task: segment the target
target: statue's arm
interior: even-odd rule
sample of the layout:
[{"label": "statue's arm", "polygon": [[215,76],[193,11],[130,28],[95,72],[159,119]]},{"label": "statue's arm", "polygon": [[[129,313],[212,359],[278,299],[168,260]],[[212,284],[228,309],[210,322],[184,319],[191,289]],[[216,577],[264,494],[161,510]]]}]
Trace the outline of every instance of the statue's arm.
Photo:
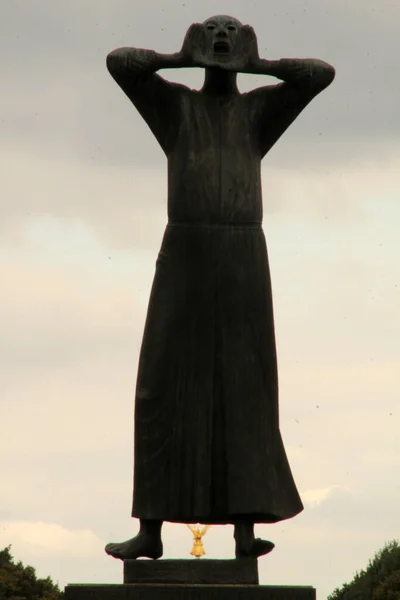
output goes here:
[{"label": "statue's arm", "polygon": [[176,68],[180,68],[184,67],[184,58],[181,52],[170,54],[162,54],[152,50],[127,47],[122,47],[110,52],[107,57],[107,67],[110,73],[120,86],[127,92],[131,91],[135,86],[140,85],[151,78],[154,73],[161,69]]},{"label": "statue's arm", "polygon": [[253,74],[263,74],[273,76],[281,80],[297,90],[303,92],[307,90],[312,97],[316,95],[330,84],[333,80],[335,76],[335,70],[330,64],[318,59],[283,59],[272,61],[273,60],[258,59],[252,69]]},{"label": "statue's arm", "polygon": [[279,84],[259,88],[249,94],[250,100],[253,105],[253,111],[255,118],[256,133],[259,139],[262,157],[264,156],[313,98],[330,85],[335,76],[335,69],[326,62],[316,59],[284,59],[273,61],[259,59],[254,67],[254,73],[274,76],[283,81]]},{"label": "statue's arm", "polygon": [[180,109],[179,94],[183,87],[167,81],[155,73],[160,69],[184,67],[184,61],[181,53],[169,54],[161,54],[151,50],[123,47],[112,51],[108,54],[106,62],[110,74],[135,106],[151,129],[166,154],[172,149],[179,128],[180,116]]},{"label": "statue's arm", "polygon": [[128,95],[134,91],[135,87],[139,87],[150,80],[159,82],[159,80],[164,81],[158,76],[154,79],[154,75],[158,70],[165,69],[186,68],[195,66],[197,64],[194,58],[199,45],[199,39],[202,34],[202,29],[201,25],[195,23],[188,30],[185,36],[181,50],[171,54],[162,54],[152,50],[127,47],[119,48],[109,53],[107,57],[107,66],[112,76]]}]

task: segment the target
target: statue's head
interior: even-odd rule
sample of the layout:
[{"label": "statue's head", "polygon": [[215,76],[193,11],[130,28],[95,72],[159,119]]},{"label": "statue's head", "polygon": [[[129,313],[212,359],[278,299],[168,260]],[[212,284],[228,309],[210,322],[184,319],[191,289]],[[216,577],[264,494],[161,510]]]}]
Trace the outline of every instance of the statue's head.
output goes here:
[{"label": "statue's head", "polygon": [[242,52],[242,30],[243,26],[240,21],[232,17],[224,15],[218,15],[207,19],[202,24],[203,32],[203,51],[206,56],[214,61],[227,61],[231,60],[236,56]]}]

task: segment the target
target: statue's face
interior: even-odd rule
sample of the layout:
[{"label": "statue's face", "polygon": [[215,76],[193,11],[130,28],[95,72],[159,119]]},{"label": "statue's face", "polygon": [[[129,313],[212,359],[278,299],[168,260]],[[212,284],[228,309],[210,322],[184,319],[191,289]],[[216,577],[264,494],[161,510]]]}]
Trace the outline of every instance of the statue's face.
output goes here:
[{"label": "statue's face", "polygon": [[222,62],[231,60],[237,55],[241,48],[241,34],[242,24],[235,18],[223,15],[219,15],[210,18],[203,22],[204,36],[204,52],[206,56],[214,61],[220,61]]}]

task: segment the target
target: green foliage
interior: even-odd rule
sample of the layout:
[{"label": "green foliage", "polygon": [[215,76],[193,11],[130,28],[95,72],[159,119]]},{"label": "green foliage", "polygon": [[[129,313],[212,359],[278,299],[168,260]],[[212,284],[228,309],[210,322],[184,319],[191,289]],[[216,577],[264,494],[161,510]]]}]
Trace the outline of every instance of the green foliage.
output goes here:
[{"label": "green foliage", "polygon": [[28,566],[24,566],[21,562],[15,563],[10,551],[11,545],[0,551],[0,600],[63,600],[63,594],[57,585],[53,583],[50,577],[43,579],[37,579],[34,567]]},{"label": "green foliage", "polygon": [[366,569],[356,574],[351,582],[344,584],[341,588],[337,588],[328,598],[328,600],[400,600],[400,547],[398,541],[391,541],[375,554],[375,556],[370,560]]},{"label": "green foliage", "polygon": [[373,600],[400,600],[400,568],[393,572],[378,586],[374,592],[373,596]]}]

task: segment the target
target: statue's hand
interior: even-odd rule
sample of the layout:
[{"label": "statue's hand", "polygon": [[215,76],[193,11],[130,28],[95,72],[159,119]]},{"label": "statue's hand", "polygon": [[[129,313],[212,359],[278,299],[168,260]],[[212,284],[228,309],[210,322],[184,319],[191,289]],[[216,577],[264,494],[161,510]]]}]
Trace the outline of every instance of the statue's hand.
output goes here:
[{"label": "statue's hand", "polygon": [[182,63],[186,67],[202,66],[202,58],[203,38],[204,34],[202,25],[198,23],[194,23],[189,28],[185,36],[181,50],[178,54]]},{"label": "statue's hand", "polygon": [[237,47],[234,55],[231,60],[227,59],[222,60],[218,57],[207,55],[204,49],[204,30],[203,25],[196,23],[191,25],[186,34],[184,40],[181,50],[175,55],[181,67],[201,67],[205,68],[209,67],[218,68],[231,71],[247,73],[257,73],[256,66],[259,62],[258,48],[256,35],[253,28],[247,25],[243,26],[240,33],[241,38]]}]

